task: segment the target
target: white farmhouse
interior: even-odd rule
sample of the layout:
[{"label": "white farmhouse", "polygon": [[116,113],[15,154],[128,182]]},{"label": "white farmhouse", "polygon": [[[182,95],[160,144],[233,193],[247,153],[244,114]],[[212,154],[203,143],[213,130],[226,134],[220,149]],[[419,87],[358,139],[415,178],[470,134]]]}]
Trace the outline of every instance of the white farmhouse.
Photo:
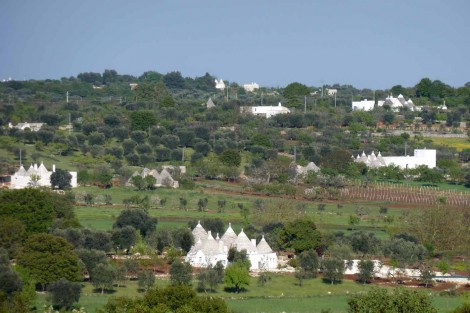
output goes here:
[{"label": "white farmhouse", "polygon": [[[377,107],[381,107],[384,105],[389,105],[392,110],[396,112],[400,110],[400,108],[407,108],[412,111],[420,111],[421,107],[416,107],[411,99],[406,100],[401,93],[397,98],[393,97],[393,95],[389,95],[385,100],[381,100],[377,101]],[[352,109],[353,111],[357,110],[370,111],[374,109],[375,104],[375,100],[368,100],[367,99],[360,101],[352,101]]]},{"label": "white farmhouse", "polygon": [[328,96],[333,96],[337,94],[337,89],[326,89],[327,91]]},{"label": "white farmhouse", "polygon": [[385,99],[384,105],[389,105],[392,110],[395,111],[399,111],[400,108],[405,107],[413,111],[415,108],[414,104],[411,99],[407,100],[405,100],[404,96],[401,94],[396,98],[391,95],[389,96]]},{"label": "white farmhouse", "polygon": [[155,177],[155,187],[164,187],[179,188],[179,182],[173,179],[172,174],[171,176],[170,171],[178,171],[183,175],[186,171],[186,166],[163,166],[161,172],[156,169],[152,169],[144,168],[141,172],[135,171],[129,179],[126,184],[126,186],[132,186],[132,177],[136,176],[140,176],[144,178],[149,175]]},{"label": "white farmhouse", "polygon": [[45,123],[28,123],[30,122],[19,123],[16,125],[14,125],[10,122],[8,125],[9,128],[15,128],[21,130],[29,129],[33,132],[39,131]]},{"label": "white farmhouse", "polygon": [[[38,164],[32,164],[27,171],[22,164],[19,169],[11,176],[10,189],[21,189],[29,187],[37,187],[42,186],[47,187],[51,187],[50,175],[55,171],[55,164],[52,168],[52,171],[48,171],[42,162],[38,167]],[[77,179],[77,172],[68,172],[72,175],[71,182],[71,187],[74,188],[78,186]]]},{"label": "white farmhouse", "polygon": [[281,103],[279,102],[278,106],[256,106],[248,107],[250,106],[240,107],[241,114],[242,113],[247,113],[267,118],[269,118],[278,114],[286,114],[291,112],[287,107],[283,107]]},{"label": "white farmhouse", "polygon": [[244,84],[243,87],[246,92],[252,92],[259,89],[261,87],[256,83],[252,82],[251,84]]},{"label": "white farmhouse", "polygon": [[277,255],[272,250],[264,237],[256,245],[256,239],[249,239],[242,229],[238,236],[233,230],[230,223],[228,228],[224,235],[220,238],[218,233],[215,239],[209,230],[207,233],[199,222],[192,232],[195,239],[195,243],[191,248],[184,260],[195,267],[206,267],[210,265],[214,266],[220,261],[225,267],[229,264],[227,258],[229,249],[233,247],[239,251],[246,250],[249,259],[251,263],[250,270],[270,270],[277,269],[278,263]]},{"label": "white farmhouse", "polygon": [[216,78],[215,83],[215,88],[219,90],[224,90],[226,86],[225,85],[224,81],[222,79],[218,80]]},{"label": "white farmhouse", "polygon": [[[353,101],[352,104],[352,110],[354,111],[358,110],[367,111],[371,111],[374,109],[375,105],[375,100],[370,100],[364,99],[366,100],[357,101]],[[376,102],[378,107],[382,107],[385,102],[384,100],[380,100]]]},{"label": "white farmhouse", "polygon": [[360,162],[364,163],[370,167],[378,167],[392,165],[398,166],[402,169],[413,169],[418,167],[422,165],[432,168],[436,167],[436,149],[414,149],[414,156],[389,156],[383,157],[380,152],[376,156],[374,152],[369,155],[367,155],[363,152],[361,156],[357,155],[357,157],[353,160],[356,162]]}]

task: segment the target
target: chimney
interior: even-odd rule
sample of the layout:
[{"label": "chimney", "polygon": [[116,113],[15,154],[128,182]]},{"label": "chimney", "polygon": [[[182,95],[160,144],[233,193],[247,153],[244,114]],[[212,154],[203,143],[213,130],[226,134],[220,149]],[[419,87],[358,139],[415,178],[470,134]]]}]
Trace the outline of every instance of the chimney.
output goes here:
[{"label": "chimney", "polygon": [[55,172],[55,164],[53,164],[52,168],[52,172]]},{"label": "chimney", "polygon": [[251,243],[256,247],[256,239],[251,239]]}]

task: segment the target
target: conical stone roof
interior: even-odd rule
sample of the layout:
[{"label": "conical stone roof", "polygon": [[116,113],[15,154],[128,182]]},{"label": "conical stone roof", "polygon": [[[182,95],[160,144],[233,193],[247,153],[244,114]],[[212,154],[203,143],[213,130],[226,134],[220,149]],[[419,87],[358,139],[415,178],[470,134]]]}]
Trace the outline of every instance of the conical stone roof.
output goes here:
[{"label": "conical stone roof", "polygon": [[198,224],[197,225],[192,231],[193,236],[196,241],[197,241],[199,237],[199,239],[203,240],[207,239],[208,235],[208,234],[204,228],[202,226],[198,220]]},{"label": "conical stone roof", "polygon": [[236,233],[233,230],[231,226],[231,223],[229,223],[229,227],[221,238],[225,245],[230,248],[235,241],[236,241],[237,237]]},{"label": "conical stone roof", "polygon": [[15,175],[20,176],[26,176],[27,174],[27,172],[23,166],[22,164],[19,169],[15,174]]},{"label": "conical stone roof", "polygon": [[223,250],[222,252],[218,243],[213,237],[210,230],[209,232],[208,230],[207,239],[203,240],[201,250],[205,252],[203,253],[207,256],[212,256],[223,253]]},{"label": "conical stone roof", "polygon": [[271,253],[273,252],[271,248],[265,239],[263,234],[263,236],[262,239],[260,241],[257,246],[257,249],[259,253]]},{"label": "conical stone roof", "polygon": [[236,248],[239,251],[246,250],[248,254],[249,253],[253,253],[257,252],[257,248],[253,244],[244,232],[243,229],[242,229],[237,238],[235,242]]}]

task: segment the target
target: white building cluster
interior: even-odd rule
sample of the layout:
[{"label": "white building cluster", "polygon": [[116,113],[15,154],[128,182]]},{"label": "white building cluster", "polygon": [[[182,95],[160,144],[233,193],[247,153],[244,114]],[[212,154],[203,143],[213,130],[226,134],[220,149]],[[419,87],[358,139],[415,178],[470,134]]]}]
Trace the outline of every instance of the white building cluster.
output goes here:
[{"label": "white building cluster", "polygon": [[157,169],[153,169],[143,168],[142,172],[136,171],[131,176],[126,184],[128,186],[132,186],[132,177],[136,176],[140,176],[144,178],[149,175],[154,177],[156,182],[155,183],[155,187],[164,187],[179,188],[179,182],[175,180],[172,176],[169,171],[173,171],[178,170],[182,174],[186,173],[186,166],[174,166],[168,165],[163,167],[160,173]]},{"label": "white building cluster", "polygon": [[254,91],[259,89],[260,88],[259,84],[253,82],[250,84],[244,84],[243,87],[246,92],[254,92]]},{"label": "white building cluster", "polygon": [[29,129],[33,132],[39,131],[42,127],[45,124],[43,123],[28,123],[30,122],[18,123],[17,125],[13,125],[11,122],[7,124],[9,128],[15,128],[21,130]]},{"label": "white building cluster", "polygon": [[391,156],[383,157],[380,152],[376,156],[373,150],[370,155],[366,155],[363,151],[362,155],[358,154],[356,158],[352,157],[355,162],[360,162],[364,163],[368,166],[373,168],[391,165],[399,166],[402,169],[413,169],[418,167],[424,165],[430,168],[436,168],[436,149],[414,149],[414,156]]},{"label": "white building cluster", "polygon": [[[50,180],[51,174],[55,172],[55,164],[52,168],[52,171],[48,171],[42,162],[38,167],[38,164],[32,164],[27,171],[22,164],[19,169],[11,176],[11,180],[9,188],[14,189],[21,189],[29,187],[37,187],[41,186],[46,187],[51,187],[51,182]],[[72,188],[78,187],[77,180],[77,172],[69,172],[72,176],[70,184]]]},{"label": "white building cluster", "polygon": [[[377,107],[381,107],[384,105],[388,105],[392,110],[396,112],[400,110],[400,108],[407,108],[412,111],[420,111],[421,107],[416,107],[411,99],[406,100],[401,93],[397,98],[393,97],[393,95],[389,95],[385,100],[381,100],[377,101]],[[375,100],[369,100],[365,99],[360,101],[352,101],[352,109],[353,111],[357,110],[370,111],[374,109],[375,105]]]},{"label": "white building cluster", "polygon": [[218,233],[215,239],[212,235],[210,231],[206,231],[199,222],[192,232],[195,239],[195,243],[191,248],[184,260],[195,267],[206,267],[210,265],[214,266],[220,261],[225,267],[229,264],[227,258],[229,249],[233,247],[239,251],[246,250],[249,259],[251,263],[250,270],[272,270],[277,269],[278,263],[278,259],[276,254],[271,248],[264,238],[264,235],[257,245],[255,239],[249,239],[242,229],[238,236],[232,228],[230,223],[224,235],[220,238]]},{"label": "white building cluster", "polygon": [[219,80],[215,79],[215,88],[219,90],[224,90],[226,86],[223,80],[221,79]]},{"label": "white building cluster", "polygon": [[243,113],[247,113],[267,118],[280,114],[287,114],[291,112],[287,107],[283,107],[281,103],[279,102],[278,106],[248,106],[240,107],[240,112]]}]

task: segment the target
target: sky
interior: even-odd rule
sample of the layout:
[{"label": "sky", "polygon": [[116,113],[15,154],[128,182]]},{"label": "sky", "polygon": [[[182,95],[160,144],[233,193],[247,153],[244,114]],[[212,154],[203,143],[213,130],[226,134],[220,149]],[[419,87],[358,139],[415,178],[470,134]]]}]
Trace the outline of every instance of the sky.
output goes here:
[{"label": "sky", "polygon": [[102,72],[106,69],[114,69],[120,74],[141,75],[147,71],[167,72],[180,71],[184,77],[202,76],[207,72],[218,78],[241,84],[255,82],[264,87],[283,87],[294,81],[311,86],[340,83],[352,85],[357,88],[388,89],[395,85],[412,87],[425,77],[458,87],[470,81],[470,0],[293,0],[289,1],[267,0],[212,1],[208,0],[136,0],[132,1],[110,0],[0,0],[0,79],[58,79],[77,75],[83,72]]}]

